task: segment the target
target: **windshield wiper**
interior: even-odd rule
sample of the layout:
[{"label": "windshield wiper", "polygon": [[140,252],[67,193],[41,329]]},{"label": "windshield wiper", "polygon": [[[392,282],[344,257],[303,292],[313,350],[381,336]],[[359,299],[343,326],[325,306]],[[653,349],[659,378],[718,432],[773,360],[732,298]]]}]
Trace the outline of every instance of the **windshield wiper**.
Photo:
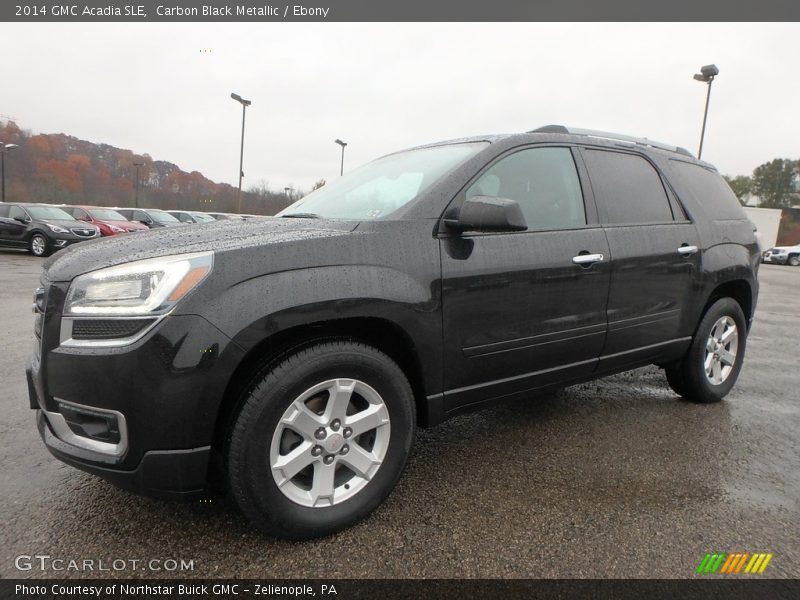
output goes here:
[{"label": "windshield wiper", "polygon": [[281,215],[282,218],[309,218],[318,219],[323,218],[319,215],[314,213],[292,213]]}]

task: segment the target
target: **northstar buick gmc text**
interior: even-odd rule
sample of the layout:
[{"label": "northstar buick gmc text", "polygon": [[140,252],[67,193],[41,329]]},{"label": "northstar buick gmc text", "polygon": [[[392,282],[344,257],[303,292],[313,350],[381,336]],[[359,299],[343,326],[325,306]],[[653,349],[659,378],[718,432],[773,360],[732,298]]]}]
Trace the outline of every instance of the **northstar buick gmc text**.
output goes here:
[{"label": "northstar buick gmc text", "polygon": [[188,498],[212,488],[227,491],[252,523],[272,535],[301,539],[329,534],[363,519],[392,491],[407,461],[417,425],[432,426],[455,414],[501,398],[531,397],[534,390],[563,386],[654,363],[664,368],[671,389],[694,402],[717,402],[731,390],[743,364],[746,338],[757,300],[759,255],[752,225],[717,170],[681,149],[634,138],[550,126],[525,134],[481,137],[429,145],[380,158],[301,199],[274,218],[159,229],[142,236],[123,236],[81,244],[47,261],[35,299],[35,351],[28,375],[31,402],[44,443],[58,459],[137,492]]}]

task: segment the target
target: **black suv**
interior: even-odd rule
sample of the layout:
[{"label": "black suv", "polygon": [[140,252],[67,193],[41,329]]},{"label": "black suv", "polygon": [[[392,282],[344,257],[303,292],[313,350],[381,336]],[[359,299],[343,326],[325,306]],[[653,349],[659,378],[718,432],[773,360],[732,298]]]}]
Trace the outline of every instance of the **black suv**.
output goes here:
[{"label": "black suv", "polygon": [[75,243],[100,237],[100,231],[96,226],[76,220],[72,215],[57,207],[39,204],[25,203],[0,203],[0,246],[25,249],[37,256],[47,256],[54,251]]},{"label": "black suv", "polygon": [[75,248],[46,263],[36,298],[36,351],[28,374],[31,400],[45,444],[58,459],[139,492],[172,497],[192,496],[220,483],[254,525],[273,535],[301,539],[328,534],[361,520],[391,492],[406,463],[417,426],[432,426],[451,416],[498,399],[533,398],[535,391],[584,381],[654,363],[664,368],[669,385],[680,395],[702,404],[723,399],[738,377],[757,297],[759,254],[752,227],[733,193],[713,167],[692,157],[686,150],[638,139],[550,126],[524,134],[478,137],[420,147],[378,159],[299,200],[272,219],[220,222],[201,228],[177,228]]}]

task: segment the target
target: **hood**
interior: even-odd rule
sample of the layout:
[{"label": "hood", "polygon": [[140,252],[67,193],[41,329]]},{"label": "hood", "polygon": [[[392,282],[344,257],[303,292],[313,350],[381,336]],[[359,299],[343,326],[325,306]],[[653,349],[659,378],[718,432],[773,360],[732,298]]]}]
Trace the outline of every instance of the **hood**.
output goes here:
[{"label": "hood", "polygon": [[150,230],[147,226],[140,223],[126,220],[97,220],[98,223],[103,223],[109,225],[113,225],[125,229],[131,229]]},{"label": "hood", "polygon": [[46,277],[51,281],[69,281],[79,274],[115,265],[149,258],[210,250],[222,252],[243,248],[283,244],[309,239],[344,235],[354,230],[359,222],[315,219],[281,218],[268,218],[257,220],[231,220],[205,224],[201,227],[169,227],[153,229],[146,235],[122,235],[95,239],[72,246],[48,259],[43,266]]},{"label": "hood", "polygon": [[69,230],[73,228],[80,228],[97,229],[96,225],[76,220],[54,219],[34,219],[34,221],[42,223],[49,224],[64,228]]}]

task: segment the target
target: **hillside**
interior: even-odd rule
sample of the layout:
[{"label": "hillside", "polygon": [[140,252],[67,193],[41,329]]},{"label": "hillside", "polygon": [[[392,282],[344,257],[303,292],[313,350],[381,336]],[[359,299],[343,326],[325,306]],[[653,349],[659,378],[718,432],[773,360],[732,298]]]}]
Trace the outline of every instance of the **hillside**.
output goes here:
[{"label": "hillside", "polygon": [[[136,163],[140,163],[139,172],[139,206],[155,208],[235,212],[237,203],[237,189],[229,184],[213,182],[197,171],[187,172],[171,162],[154,159],[147,154],[138,154],[103,143],[95,143],[64,134],[29,134],[12,121],[0,122],[0,142],[20,145],[6,156],[6,201],[15,201],[100,205],[105,206],[133,206],[135,201]],[[284,193],[272,192],[263,188],[243,193],[242,212],[256,214],[273,214],[288,204]]]}]

